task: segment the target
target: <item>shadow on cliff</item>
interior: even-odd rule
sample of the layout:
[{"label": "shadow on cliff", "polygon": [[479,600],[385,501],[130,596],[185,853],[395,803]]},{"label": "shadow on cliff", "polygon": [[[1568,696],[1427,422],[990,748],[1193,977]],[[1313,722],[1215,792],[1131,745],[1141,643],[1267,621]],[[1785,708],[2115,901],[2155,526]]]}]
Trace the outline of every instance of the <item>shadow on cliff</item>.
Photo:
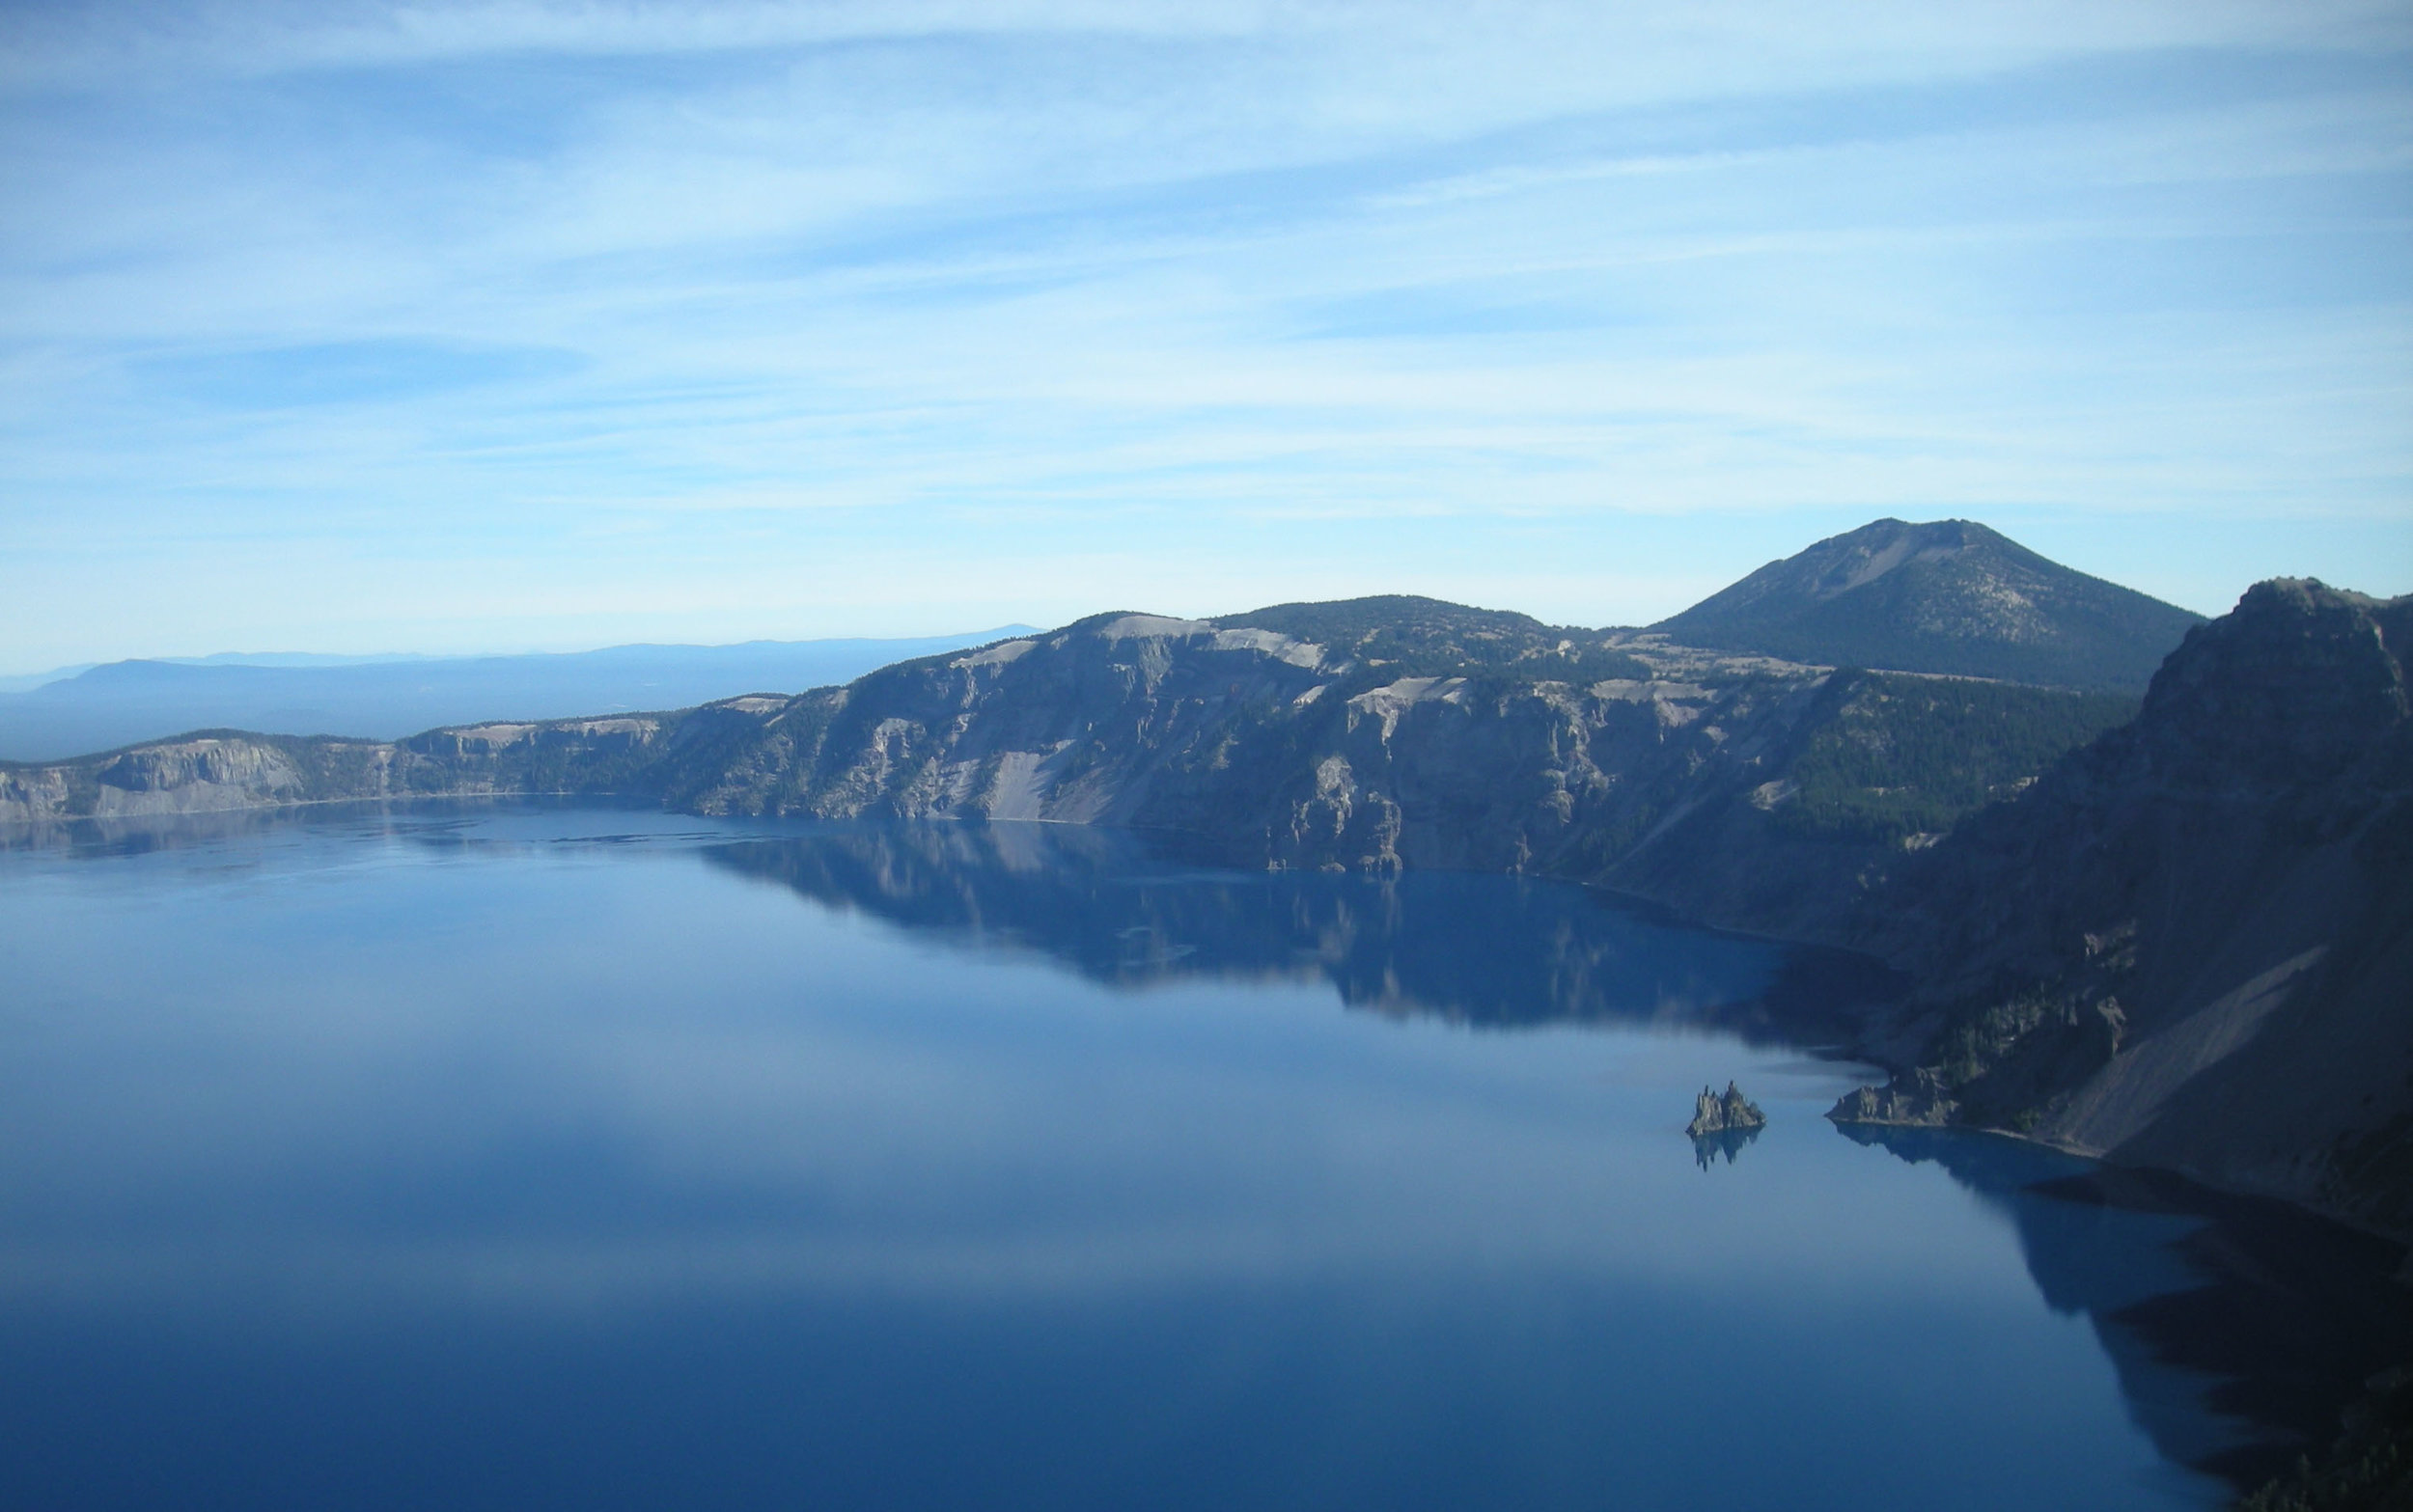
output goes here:
[{"label": "shadow on cliff", "polygon": [[1420,870],[1386,879],[1329,873],[1249,872],[1186,866],[1128,833],[1054,825],[922,823],[846,827],[707,847],[711,864],[788,888],[824,907],[857,911],[963,948],[1029,950],[1094,980],[1130,989],[1195,976],[1327,981],[1351,1008],[1498,1027],[1576,1021],[1640,1022],[1729,1031],[1756,1042],[1836,1043],[1852,1014],[1900,991],[1892,975],[1863,959],[1691,929],[1572,885]]},{"label": "shadow on cliff", "polygon": [[2360,1382],[2382,1368],[2413,1359],[2413,1306],[2392,1275],[2402,1247],[2316,1218],[2278,1201],[2220,1195],[2166,1173],[2101,1166],[1997,1136],[1948,1130],[1841,1125],[1839,1133],[1914,1164],[1932,1162],[2014,1224],[2031,1276],[2050,1307],[2088,1318],[2119,1374],[2132,1416],[2163,1455],[2250,1490],[2328,1443]]}]

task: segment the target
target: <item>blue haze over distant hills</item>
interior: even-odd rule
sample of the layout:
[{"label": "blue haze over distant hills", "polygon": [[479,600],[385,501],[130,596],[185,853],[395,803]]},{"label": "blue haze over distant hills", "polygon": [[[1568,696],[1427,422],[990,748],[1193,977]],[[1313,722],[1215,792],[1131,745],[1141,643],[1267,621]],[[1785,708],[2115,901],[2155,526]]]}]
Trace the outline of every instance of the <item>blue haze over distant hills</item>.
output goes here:
[{"label": "blue haze over distant hills", "polygon": [[451,658],[393,657],[352,659],[296,654],[227,655],[182,660],[130,660],[91,667],[22,691],[0,692],[0,759],[46,761],[194,729],[225,727],[278,733],[394,738],[444,725],[685,707],[753,692],[791,693],[851,680],[883,665],[1029,632],[1030,626],[1011,625],[984,631],[926,638],[759,641],[728,646],[628,645],[577,653]]}]

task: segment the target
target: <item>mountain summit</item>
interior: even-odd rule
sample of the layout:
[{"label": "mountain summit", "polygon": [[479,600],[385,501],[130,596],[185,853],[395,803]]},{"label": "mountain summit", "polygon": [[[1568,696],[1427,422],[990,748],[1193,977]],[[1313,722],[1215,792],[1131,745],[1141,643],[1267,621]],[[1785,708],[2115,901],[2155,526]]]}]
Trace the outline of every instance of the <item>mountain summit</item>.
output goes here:
[{"label": "mountain summit", "polygon": [[2203,617],[2051,562],[1981,524],[1958,520],[1915,524],[1889,518],[1822,541],[1762,568],[1678,615],[1649,627],[1676,643],[1826,665],[1978,676],[2073,687],[2142,691],[2163,659]]}]

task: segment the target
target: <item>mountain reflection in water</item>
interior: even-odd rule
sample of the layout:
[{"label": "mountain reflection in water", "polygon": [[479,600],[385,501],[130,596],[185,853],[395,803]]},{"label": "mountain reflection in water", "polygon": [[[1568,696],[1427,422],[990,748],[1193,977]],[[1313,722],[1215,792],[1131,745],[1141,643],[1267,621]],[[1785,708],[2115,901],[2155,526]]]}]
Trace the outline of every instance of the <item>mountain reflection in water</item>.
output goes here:
[{"label": "mountain reflection in water", "polygon": [[[1093,979],[1129,988],[1190,976],[1326,980],[1352,1008],[1497,1027],[1586,1020],[1718,1030],[1756,1043],[1832,1042],[1844,1036],[1841,1015],[1900,990],[1889,972],[1857,956],[1720,938],[1567,885],[1424,871],[1393,878],[1182,870],[1160,862],[1129,835],[1066,827],[1005,824],[847,829],[707,847],[710,862],[962,947],[1031,949]],[[1845,1126],[1839,1133],[1915,1164],[1932,1162],[2015,1224],[2027,1268],[2051,1307],[2087,1316],[2117,1368],[2136,1419],[2167,1457],[2244,1486],[2256,1486],[2334,1433],[2340,1410],[2367,1374],[2413,1356],[2413,1321],[2390,1274],[2395,1248],[2275,1203],[2221,1196],[2174,1178],[2120,1170],[2002,1138],[1950,1131]],[[1732,1164],[1761,1133],[1755,1128],[1691,1140],[1700,1169]],[[2241,1446],[2223,1419],[2254,1424],[2258,1441]]]},{"label": "mountain reflection in water", "polygon": [[[2061,1313],[2085,1314],[2117,1368],[2132,1414],[2166,1457],[2247,1487],[2260,1485],[2336,1434],[2341,1411],[2368,1375],[2413,1358],[2413,1307],[2390,1274],[2401,1249],[2274,1201],[2213,1193],[2172,1175],[2105,1166],[2000,1137],[1943,1130],[1839,1125],[1842,1135],[1915,1165],[1932,1162],[2014,1225],[2028,1271],[2047,1304]],[[2253,1423],[2260,1440],[2241,1446],[2218,1426],[2220,1417]]]},{"label": "mountain reflection in water", "polygon": [[1395,877],[1184,869],[1159,859],[1129,834],[1077,827],[1006,823],[847,828],[714,846],[705,852],[713,865],[785,886],[827,907],[854,910],[963,946],[1035,950],[1096,981],[1128,988],[1190,976],[1329,982],[1349,1007],[1492,1027],[1606,1020],[1717,1030],[1758,1044],[1839,1038],[1840,1014],[1900,991],[1893,974],[1860,957],[1723,937],[1675,923],[1572,885],[1428,870]]},{"label": "mountain reflection in water", "polygon": [[[0,1401],[19,1429],[0,1494],[11,1505],[794,1505],[937,1506],[1350,1504],[1396,1506],[1859,1505],[1930,1495],[1954,1504],[2198,1507],[2251,1482],[2325,1438],[2364,1374],[2413,1354],[2395,1248],[2296,1214],[1985,1136],[1826,1126],[1840,1067],[1783,1047],[1837,1044],[1844,1017],[1896,983],[1857,959],[1698,932],[1571,885],[1421,871],[1393,879],[1199,869],[1117,833],[1026,824],[813,825],[540,805],[434,804],[70,826],[2,835],[6,1132],[24,1158],[0,1179]],[[1768,1105],[1770,1126],[1684,1144],[1695,1089],[1738,1073]]]}]

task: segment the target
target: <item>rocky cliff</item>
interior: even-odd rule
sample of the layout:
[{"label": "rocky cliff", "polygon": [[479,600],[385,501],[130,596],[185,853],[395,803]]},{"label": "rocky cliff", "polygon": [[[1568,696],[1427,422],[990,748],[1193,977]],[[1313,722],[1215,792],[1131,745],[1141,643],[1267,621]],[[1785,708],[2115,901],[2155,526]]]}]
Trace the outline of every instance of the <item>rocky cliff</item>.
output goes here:
[{"label": "rocky cliff", "polygon": [[1270,609],[1213,622],[1118,613],[967,652],[898,664],[842,688],[735,700],[677,714],[448,729],[392,744],[205,734],[47,767],[0,767],[0,818],[46,820],[352,798],[559,791],[644,796],[690,811],[898,817],[1039,819],[1153,831],[1233,864],[1385,872],[1405,866],[1523,871],[1592,881],[1671,902],[1700,920],[1806,939],[1834,934],[1844,912],[1899,859],[2125,711],[2122,703],[2055,691],[1851,674],[1663,646],[1620,650],[1607,636],[1428,600],[1393,598]]},{"label": "rocky cliff", "polygon": [[2139,718],[2062,761],[2016,801],[1974,815],[1943,842],[1902,864],[1848,930],[1854,942],[1908,969],[1920,986],[1878,1043],[1902,1069],[1893,1084],[1845,1098],[1839,1119],[2000,1127],[2129,1164],[2177,1169],[2222,1186],[2303,1199],[2398,1233],[2413,1229],[2413,727],[2408,726],[2404,651],[2413,631],[2413,599],[2383,604],[2309,582],[2276,581],[2255,587],[2232,615],[2194,630],[2155,676]]},{"label": "rocky cliff", "polygon": [[1696,1139],[1723,1133],[1755,1130],[1764,1127],[1767,1120],[1762,1111],[1741,1093],[1732,1081],[1722,1096],[1706,1086],[1698,1096],[1695,1116],[1686,1127],[1686,1134]]},{"label": "rocky cliff", "polygon": [[396,743],[267,735],[233,730],[204,731],[56,764],[0,763],[0,824],[43,825],[77,820],[215,812],[310,803],[430,797],[635,790],[667,755],[709,738],[732,715],[722,707],[684,714],[490,725],[432,731]]}]

